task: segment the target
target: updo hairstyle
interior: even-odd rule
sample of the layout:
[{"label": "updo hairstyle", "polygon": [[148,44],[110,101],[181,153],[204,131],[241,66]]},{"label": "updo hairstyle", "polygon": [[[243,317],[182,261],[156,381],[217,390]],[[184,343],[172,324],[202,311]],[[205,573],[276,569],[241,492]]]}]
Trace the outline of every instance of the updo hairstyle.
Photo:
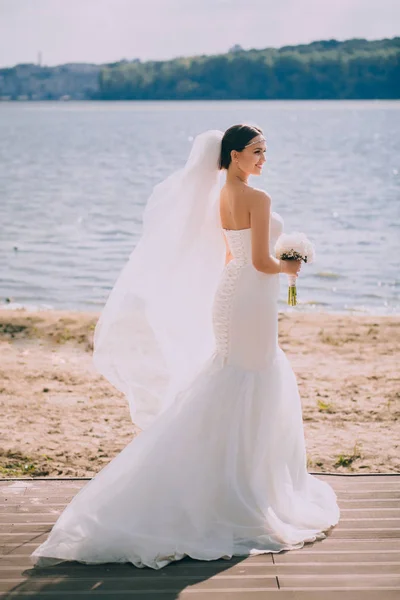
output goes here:
[{"label": "updo hairstyle", "polygon": [[254,137],[263,134],[262,130],[255,126],[241,124],[239,125],[235,125],[226,130],[223,136],[221,144],[221,151],[219,163],[219,169],[228,169],[231,162],[231,153],[233,150],[241,152]]}]

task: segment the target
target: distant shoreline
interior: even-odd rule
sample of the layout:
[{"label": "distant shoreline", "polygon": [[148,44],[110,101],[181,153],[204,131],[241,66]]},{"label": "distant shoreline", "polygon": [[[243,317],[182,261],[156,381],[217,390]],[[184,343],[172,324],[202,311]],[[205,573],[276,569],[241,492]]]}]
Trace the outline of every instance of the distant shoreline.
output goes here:
[{"label": "distant shoreline", "polygon": [[183,57],[161,61],[124,60],[99,65],[87,63],[71,63],[49,67],[38,64],[21,64],[8,68],[0,68],[0,99],[23,100],[153,100],[273,100],[400,99],[400,76],[399,67],[400,37],[378,40],[354,39],[339,41],[334,39],[283,47],[245,50],[237,45],[224,54]]},{"label": "distant shoreline", "polygon": [[400,102],[400,95],[399,98],[380,98],[376,99],[360,98],[347,98],[343,99],[339,98],[307,99],[298,98],[268,99],[171,99],[133,99],[129,100],[123,99],[76,99],[72,98],[67,100],[60,99],[4,99],[0,97],[0,103],[9,104],[22,104],[27,103],[31,104],[36,103],[51,104],[49,103],[60,104],[85,103],[108,103],[119,104],[125,103],[148,104],[155,103],[159,104],[164,103],[241,103],[283,103],[319,103],[323,104],[334,103],[374,103],[379,104],[383,103],[394,104]]}]

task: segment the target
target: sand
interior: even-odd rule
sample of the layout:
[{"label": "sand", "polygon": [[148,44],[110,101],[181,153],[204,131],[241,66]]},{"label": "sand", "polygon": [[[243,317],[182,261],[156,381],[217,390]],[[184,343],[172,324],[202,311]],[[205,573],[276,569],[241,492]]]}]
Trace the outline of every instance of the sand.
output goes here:
[{"label": "sand", "polygon": [[[14,311],[2,309],[0,313],[0,397],[2,418],[0,434],[0,477],[41,476],[92,476],[111,460],[141,430],[132,424],[125,398],[94,370],[91,359],[93,331],[99,314],[67,311]],[[400,316],[363,316],[316,313],[301,314],[294,309],[292,313],[279,313],[279,340],[296,373],[302,401],[309,471],[314,472],[362,473],[383,472],[400,472],[399,440],[400,388],[399,358]]]}]

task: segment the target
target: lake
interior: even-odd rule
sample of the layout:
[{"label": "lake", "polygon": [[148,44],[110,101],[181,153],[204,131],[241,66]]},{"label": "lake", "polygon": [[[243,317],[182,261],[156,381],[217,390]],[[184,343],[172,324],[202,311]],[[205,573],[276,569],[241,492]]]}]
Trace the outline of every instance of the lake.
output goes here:
[{"label": "lake", "polygon": [[238,122],[255,123],[262,127],[268,140],[267,161],[262,177],[251,179],[252,183],[268,191],[272,198],[272,206],[285,220],[285,232],[304,231],[316,245],[316,264],[303,265],[298,281],[298,308],[286,306],[286,278],[281,278],[280,310],[347,312],[382,314],[400,313],[400,277],[399,273],[400,229],[400,101],[226,101],[220,102],[0,102],[0,192],[1,214],[0,247],[0,306],[89,310],[100,310],[119,272],[140,237],[143,208],[153,186],[185,162],[194,136],[208,129],[225,129]]}]

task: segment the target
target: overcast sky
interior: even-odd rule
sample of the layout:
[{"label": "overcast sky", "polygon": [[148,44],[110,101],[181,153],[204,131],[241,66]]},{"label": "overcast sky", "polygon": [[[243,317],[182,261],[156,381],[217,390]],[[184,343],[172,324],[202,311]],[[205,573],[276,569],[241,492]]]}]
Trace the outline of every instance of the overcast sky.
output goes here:
[{"label": "overcast sky", "polygon": [[357,37],[376,39],[400,35],[400,0],[0,0],[0,66],[12,66],[19,63],[37,62],[39,50],[42,54],[42,64],[53,65],[74,62],[104,63],[125,59],[166,59],[178,56],[223,53],[235,44],[248,48],[278,47],[290,44],[306,43],[316,40],[335,38],[341,40]]}]

